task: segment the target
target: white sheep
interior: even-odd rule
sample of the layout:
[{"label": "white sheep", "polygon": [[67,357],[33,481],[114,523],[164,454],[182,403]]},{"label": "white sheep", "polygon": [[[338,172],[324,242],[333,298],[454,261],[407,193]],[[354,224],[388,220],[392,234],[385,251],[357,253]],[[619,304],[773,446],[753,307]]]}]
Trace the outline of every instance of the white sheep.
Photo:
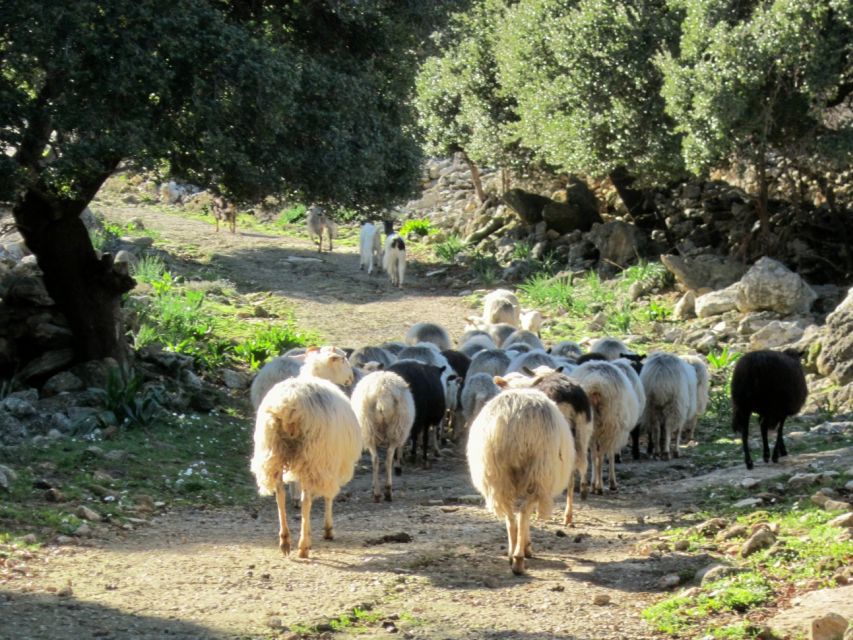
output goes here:
[{"label": "white sheep", "polygon": [[500,389],[494,381],[494,375],[487,373],[477,373],[471,374],[469,369],[462,391],[460,400],[464,422],[464,429],[466,433],[469,429],[470,425],[477,416],[486,402],[500,393]]},{"label": "white sheep", "polygon": [[543,320],[542,314],[537,310],[522,310],[520,317],[520,328],[531,332],[539,336]]},{"label": "white sheep", "polygon": [[572,373],[572,377],[578,381],[586,393],[593,410],[594,426],[590,445],[593,459],[593,492],[603,494],[603,458],[607,454],[609,461],[609,487],[613,492],[618,489],[615,471],[615,454],[628,437],[633,426],[632,419],[637,413],[637,400],[631,384],[619,367],[605,361],[591,361],[578,366]]},{"label": "white sheep", "polygon": [[478,373],[487,373],[493,376],[499,376],[504,374],[509,366],[511,361],[510,357],[507,353],[500,349],[488,349],[480,351],[473,356],[468,371],[468,377]]},{"label": "white sheep", "polygon": [[529,528],[531,514],[535,508],[541,520],[550,517],[553,497],[560,494],[567,485],[574,468],[575,451],[570,427],[554,403],[539,391],[528,389],[509,389],[488,402],[471,425],[466,451],[472,482],[485,499],[487,508],[506,522],[508,538],[508,554],[513,574],[523,574],[525,558],[533,556]]},{"label": "white sheep", "polygon": [[403,287],[404,280],[406,269],[406,250],[405,243],[399,234],[394,233],[387,236],[385,241],[382,265],[389,277],[392,286]]},{"label": "white sheep", "polygon": [[634,354],[621,340],[609,337],[604,337],[593,342],[590,348],[590,353],[598,353],[604,356],[609,360],[615,360],[619,358],[624,354]]},{"label": "white sheep", "polygon": [[375,502],[380,502],[378,449],[383,446],[386,450],[386,481],[384,495],[386,501],[392,501],[392,461],[396,458],[399,466],[402,448],[410,433],[415,419],[415,407],[413,397],[408,385],[399,375],[391,372],[377,371],[366,376],[357,384],[352,394],[351,403],[359,423],[365,448],[370,452],[372,462],[373,482],[373,497]]},{"label": "white sheep", "polygon": [[507,323],[515,327],[519,326],[521,308],[517,296],[509,290],[503,289],[498,289],[486,295],[483,299],[483,306],[482,321],[487,324]]},{"label": "white sheep", "polygon": [[[675,355],[661,352],[656,352],[647,357],[640,375],[646,393],[646,405],[642,420],[643,425],[649,436],[655,457],[662,457],[668,460],[673,455],[679,457],[680,436],[682,429],[690,414],[690,393],[691,373],[694,387],[696,377],[692,367]],[[674,449],[671,441],[675,435]]]},{"label": "white sheep", "polygon": [[[588,493],[587,471],[588,467],[589,445],[593,430],[593,418],[591,405],[585,391],[576,381],[560,372],[553,371],[544,366],[533,370],[527,370],[525,375],[511,373],[504,377],[496,377],[495,381],[498,386],[506,388],[532,388],[540,391],[555,403],[571,428],[575,447],[575,467],[580,479],[580,488],[581,498],[586,500]],[[566,507],[564,513],[564,524],[569,525],[573,523],[574,483],[574,472],[568,482]]]},{"label": "white sheep", "polygon": [[419,343],[431,343],[437,346],[440,351],[451,349],[452,345],[449,335],[443,327],[435,323],[421,322],[413,325],[406,333],[404,340],[407,345],[415,345]]},{"label": "white sheep", "polygon": [[544,351],[544,346],[540,339],[532,332],[523,329],[519,329],[505,337],[500,346],[505,349],[510,349],[519,344],[523,344],[528,346],[532,349],[540,349]]},{"label": "white sheep", "polygon": [[301,357],[279,356],[268,361],[259,371],[254,378],[250,388],[250,399],[254,411],[256,411],[267,392],[276,384],[286,379],[297,376],[305,360]]},{"label": "white sheep", "polygon": [[705,413],[709,401],[710,383],[709,375],[705,360],[702,356],[692,355],[682,356],[683,360],[693,368],[695,373],[697,382],[696,390],[696,410],[694,414],[689,417],[684,429],[684,436],[686,441],[693,440],[695,435],[695,429],[699,419]]},{"label": "white sheep", "polygon": [[522,353],[514,357],[506,369],[506,373],[516,372],[520,372],[526,368],[532,370],[538,367],[546,367],[551,370],[555,370],[559,366],[554,358],[548,354],[543,350],[535,349],[528,352]]},{"label": "white sheep", "polygon": [[367,270],[368,275],[372,274],[375,263],[378,268],[382,261],[382,245],[381,238],[378,227],[371,222],[367,222],[361,227],[359,240],[360,254],[360,270]]},{"label": "white sheep", "polygon": [[495,349],[497,348],[492,339],[487,335],[476,335],[469,338],[463,342],[459,348],[459,351],[469,357],[472,358],[479,352],[484,350]]},{"label": "white sheep", "polygon": [[573,359],[575,360],[583,354],[583,352],[579,344],[573,341],[561,341],[550,348],[549,353],[556,357],[563,357]]},{"label": "white sheep", "polygon": [[298,547],[298,556],[307,559],[311,545],[310,512],[314,496],[325,497],[324,539],[333,540],[332,504],[341,487],[351,479],[362,448],[359,424],[346,396],[332,382],[311,376],[301,376],[276,384],[266,395],[258,408],[254,437],[254,454],[250,464],[261,495],[275,494],[280,522],[279,547],[286,556],[291,552],[291,538],[287,523],[284,481],[299,481],[302,487],[301,529]]},{"label": "white sheep", "polygon": [[328,217],[323,208],[317,205],[313,205],[307,210],[306,219],[309,238],[314,242],[317,237],[318,248],[318,252],[322,251],[323,234],[325,230],[328,237],[329,245],[329,251],[333,251],[332,240],[337,237],[337,227],[333,221]]}]

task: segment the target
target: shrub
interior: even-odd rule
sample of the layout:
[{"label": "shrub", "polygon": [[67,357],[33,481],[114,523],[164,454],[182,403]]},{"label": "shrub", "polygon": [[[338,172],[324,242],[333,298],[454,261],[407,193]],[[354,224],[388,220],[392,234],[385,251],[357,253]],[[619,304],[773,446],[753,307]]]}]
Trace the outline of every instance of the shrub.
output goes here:
[{"label": "shrub", "polygon": [[281,226],[292,224],[304,218],[307,208],[304,204],[296,204],[281,211],[277,218],[277,223]]},{"label": "shrub", "polygon": [[400,230],[400,236],[407,236],[410,234],[414,234],[423,237],[428,235],[433,232],[433,228],[431,222],[427,218],[415,219],[406,221],[402,226]]},{"label": "shrub", "polygon": [[455,258],[457,254],[464,250],[465,245],[458,235],[451,235],[444,241],[435,245],[434,249],[437,257],[446,262],[452,262]]}]

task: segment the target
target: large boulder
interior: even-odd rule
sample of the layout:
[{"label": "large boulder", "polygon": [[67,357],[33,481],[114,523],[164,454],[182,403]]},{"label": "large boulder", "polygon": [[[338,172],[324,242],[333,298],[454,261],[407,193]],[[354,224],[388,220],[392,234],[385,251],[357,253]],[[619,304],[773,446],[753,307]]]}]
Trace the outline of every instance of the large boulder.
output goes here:
[{"label": "large boulder", "polygon": [[797,274],[791,271],[779,261],[764,256],[757,261],[741,279],[738,288],[737,308],[742,312],[769,310],[784,314],[807,313],[817,296],[808,284]]},{"label": "large boulder", "polygon": [[706,318],[722,314],[737,308],[737,302],[739,290],[739,285],[736,283],[718,291],[713,291],[695,298],[695,313],[700,318]]},{"label": "large boulder", "polygon": [[598,212],[598,203],[594,194],[584,182],[573,178],[564,191],[561,191],[561,201],[550,201],[542,208],[542,216],[548,227],[562,235],[576,230],[589,231],[596,222],[601,224],[602,220]]},{"label": "large boulder", "polygon": [[715,290],[727,287],[740,279],[746,271],[746,265],[729,257],[705,254],[693,257],[683,257],[675,255],[661,255],[661,261],[664,265],[674,276],[677,282],[689,290],[697,290],[708,287]]},{"label": "large boulder", "polygon": [[599,224],[594,224],[587,237],[598,249],[601,261],[623,267],[635,261],[643,254],[647,240],[642,231],[634,225],[621,221],[614,221],[609,223]]},{"label": "large boulder", "polygon": [[507,191],[503,196],[503,199],[506,204],[519,215],[524,222],[528,224],[535,224],[543,220],[543,210],[546,205],[554,202],[550,199],[541,195],[528,192],[518,188]]},{"label": "large boulder", "polygon": [[819,372],[824,375],[829,376],[840,385],[845,385],[853,381],[853,288],[851,288],[843,301],[827,318],[821,343],[821,350],[817,360],[817,367]]}]

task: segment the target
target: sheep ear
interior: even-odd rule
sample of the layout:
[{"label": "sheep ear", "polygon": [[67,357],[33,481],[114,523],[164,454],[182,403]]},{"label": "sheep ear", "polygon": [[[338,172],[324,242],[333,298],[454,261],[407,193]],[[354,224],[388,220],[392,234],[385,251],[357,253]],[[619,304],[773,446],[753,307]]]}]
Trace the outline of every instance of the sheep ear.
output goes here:
[{"label": "sheep ear", "polygon": [[332,361],[340,361],[346,359],[342,355],[335,353],[334,353],[330,355],[329,360]]},{"label": "sheep ear", "polygon": [[504,378],[500,376],[494,376],[493,379],[494,383],[499,387],[503,389],[508,387],[508,381]]},{"label": "sheep ear", "polygon": [[536,374],[528,367],[523,365],[522,369],[523,373],[528,376],[533,377],[535,377]]},{"label": "sheep ear", "polygon": [[561,373],[564,371],[565,367],[562,365],[555,369],[555,373]]},{"label": "sheep ear", "polygon": [[306,354],[309,353],[319,352],[320,350],[320,348],[316,346],[311,346],[306,349]]}]

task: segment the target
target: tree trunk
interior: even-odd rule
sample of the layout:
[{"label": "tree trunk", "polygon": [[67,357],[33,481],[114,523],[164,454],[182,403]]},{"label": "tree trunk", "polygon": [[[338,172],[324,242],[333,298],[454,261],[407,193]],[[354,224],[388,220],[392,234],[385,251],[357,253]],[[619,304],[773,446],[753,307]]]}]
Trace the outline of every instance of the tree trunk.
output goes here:
[{"label": "tree trunk", "polygon": [[81,361],[111,357],[123,364],[127,359],[128,351],[121,323],[120,303],[121,295],[133,288],[135,281],[122,269],[116,269],[109,253],[98,259],[80,215],[87,203],[58,201],[44,196],[35,189],[30,189],[17,204],[12,212],[27,245],[36,257],[48,292],[65,315],[72,330],[76,358]]},{"label": "tree trunk", "polygon": [[461,153],[463,158],[468,165],[471,173],[472,180],[478,200],[481,203],[485,202],[486,197],[483,188],[479,170],[476,164],[472,161],[464,150]]},{"label": "tree trunk", "polygon": [[505,168],[501,168],[501,182],[502,186],[501,193],[502,196],[508,192],[510,188],[511,184],[511,179],[509,169]]}]

